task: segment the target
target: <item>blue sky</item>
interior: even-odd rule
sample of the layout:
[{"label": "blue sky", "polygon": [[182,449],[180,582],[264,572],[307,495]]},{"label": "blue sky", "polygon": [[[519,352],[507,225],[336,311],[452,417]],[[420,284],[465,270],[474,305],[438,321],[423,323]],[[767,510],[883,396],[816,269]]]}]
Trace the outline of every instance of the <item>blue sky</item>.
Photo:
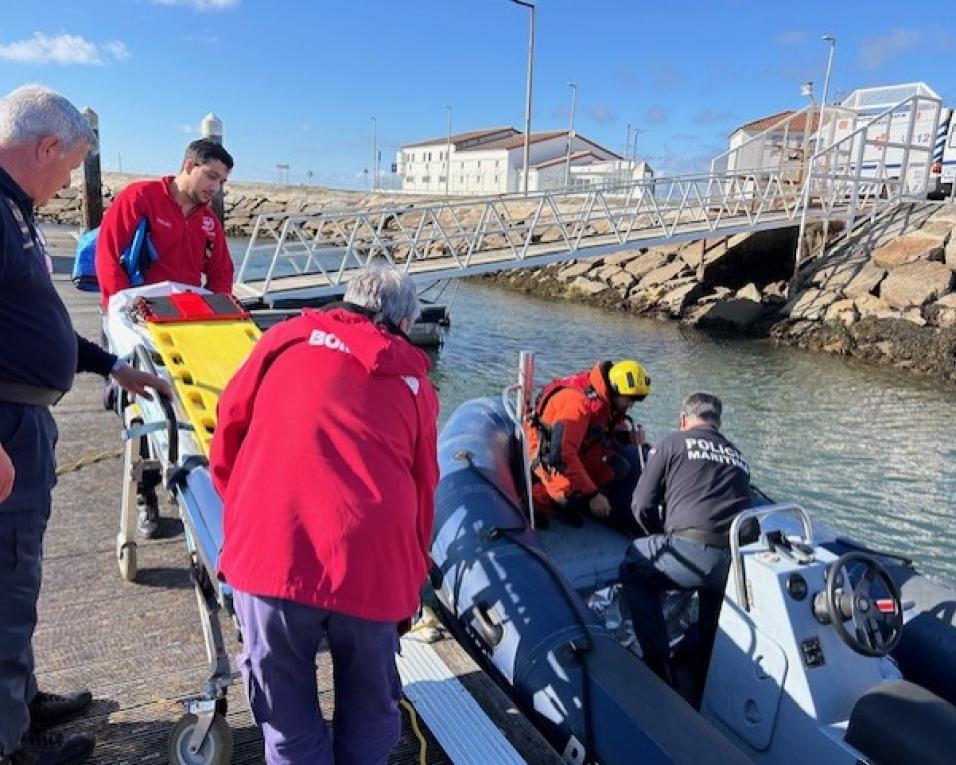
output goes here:
[{"label": "blue sky", "polygon": [[[237,159],[233,179],[273,181],[277,163],[289,163],[292,182],[303,182],[310,169],[316,184],[360,188],[371,156],[371,115],[376,117],[384,168],[401,144],[445,134],[447,104],[452,106],[454,132],[508,124],[523,130],[528,11],[506,0],[339,0],[36,0],[0,0],[0,93],[27,82],[41,82],[100,113],[103,169],[137,172],[152,174],[174,171],[205,113],[213,111],[225,122],[225,145]],[[697,170],[725,146],[728,133],[741,122],[804,104],[799,84],[811,79],[820,97],[828,47],[819,37],[828,32],[838,39],[830,94],[873,85],[924,80],[940,93],[948,106],[956,103],[956,2],[940,1],[919,5],[871,0],[867,4],[807,1],[798,4],[728,0],[672,2],[538,0],[536,33],[533,130],[565,129],[570,106],[569,79],[578,85],[577,132],[621,152],[628,122],[641,130],[637,150],[661,174]]]}]

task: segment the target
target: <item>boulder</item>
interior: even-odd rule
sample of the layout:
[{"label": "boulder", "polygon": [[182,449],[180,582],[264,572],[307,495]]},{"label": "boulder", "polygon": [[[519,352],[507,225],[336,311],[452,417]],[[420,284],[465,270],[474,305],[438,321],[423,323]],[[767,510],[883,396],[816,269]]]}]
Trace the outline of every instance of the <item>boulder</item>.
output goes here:
[{"label": "boulder", "polygon": [[951,290],[955,274],[943,263],[922,260],[901,265],[891,270],[881,286],[880,297],[891,307],[903,309],[913,306],[920,307],[929,302],[937,300]]},{"label": "boulder", "polygon": [[942,298],[929,306],[927,310],[927,314],[934,325],[943,328],[947,328],[956,326],[956,293],[952,293]]},{"label": "boulder", "polygon": [[611,265],[624,266],[642,255],[640,251],[635,249],[636,250],[628,250],[605,257],[604,260],[607,265]]},{"label": "boulder", "polygon": [[924,326],[928,323],[923,316],[920,308],[914,306],[907,309],[902,312],[902,318],[919,326]]},{"label": "boulder", "polygon": [[625,270],[639,280],[649,273],[658,268],[664,265],[668,262],[668,255],[660,250],[650,250],[630,262],[625,266]]},{"label": "boulder", "polygon": [[863,266],[843,289],[844,294],[850,298],[855,298],[867,294],[875,294],[875,291],[886,275],[887,271],[876,264],[872,260],[865,263]]},{"label": "boulder", "polygon": [[783,313],[789,315],[791,319],[819,320],[824,318],[827,308],[838,299],[838,294],[834,291],[811,288],[794,296],[783,308]]},{"label": "boulder", "polygon": [[596,295],[608,289],[608,285],[602,282],[582,276],[578,276],[570,285],[570,289],[587,295]]},{"label": "boulder", "polygon": [[865,294],[854,299],[854,304],[861,318],[866,318],[870,317],[879,318],[898,318],[900,314],[879,298],[869,294]]},{"label": "boulder", "polygon": [[593,263],[586,261],[574,263],[560,270],[557,275],[557,279],[562,283],[583,275],[589,272],[593,267]]},{"label": "boulder", "polygon": [[670,291],[660,299],[659,304],[662,308],[666,309],[671,315],[676,317],[681,315],[686,307],[694,302],[705,288],[693,278],[686,283]]},{"label": "boulder", "polygon": [[631,286],[636,283],[635,277],[622,269],[611,277],[609,281],[612,286],[619,289],[629,290]]},{"label": "boulder", "polygon": [[679,259],[657,268],[647,274],[640,280],[639,287],[642,288],[653,287],[669,281],[674,278],[687,269],[686,265],[682,260]]},{"label": "boulder", "polygon": [[736,298],[732,298],[714,304],[701,314],[695,313],[695,322],[702,325],[713,324],[729,324],[738,329],[747,329],[759,318],[763,310],[762,304],[751,300]]},{"label": "boulder", "polygon": [[919,233],[941,238],[944,245],[951,240],[953,228],[953,222],[944,220],[939,218],[931,218],[919,229]]},{"label": "boulder", "polygon": [[596,270],[592,275],[595,278],[610,283],[611,279],[617,274],[626,273],[623,268],[617,265],[605,265]]},{"label": "boulder", "polygon": [[711,293],[698,298],[698,303],[703,304],[716,302],[722,300],[731,295],[733,291],[726,287],[718,286]]},{"label": "boulder", "polygon": [[891,270],[906,263],[922,261],[942,260],[944,251],[945,241],[942,237],[926,233],[922,231],[917,231],[905,235],[874,250],[872,260],[879,267]]},{"label": "boulder", "polygon": [[736,292],[735,297],[754,301],[759,303],[763,299],[760,291],[754,283],[749,283]]},{"label": "boulder", "polygon": [[952,238],[945,248],[944,255],[944,262],[950,269],[956,271],[956,238]]},{"label": "boulder", "polygon": [[828,307],[825,314],[825,320],[829,322],[839,321],[847,325],[853,324],[858,319],[858,313],[855,305],[854,300],[846,298],[841,300],[837,300]]}]

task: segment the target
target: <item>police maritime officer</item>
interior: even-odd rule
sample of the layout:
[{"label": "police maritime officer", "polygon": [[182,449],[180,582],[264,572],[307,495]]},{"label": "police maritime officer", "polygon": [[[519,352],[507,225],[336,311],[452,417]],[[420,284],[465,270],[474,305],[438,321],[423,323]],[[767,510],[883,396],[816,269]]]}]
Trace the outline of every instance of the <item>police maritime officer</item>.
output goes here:
[{"label": "police maritime officer", "polygon": [[43,539],[51,508],[51,493],[55,480],[56,425],[49,409],[71,388],[75,372],[88,371],[111,377],[130,393],[149,396],[146,385],[169,396],[168,382],[133,368],[75,333],[68,313],[54,287],[43,239],[32,212],[69,183],[70,174],[96,146],[96,138],[85,119],[66,98],[39,86],[22,86],[0,100],[0,765],[71,765],[86,760],[93,747],[93,736],[80,733],[65,735],[47,729],[81,714],[92,700],[88,690],[62,695],[37,691],[32,644],[40,585]]},{"label": "police maritime officer", "polygon": [[647,535],[632,542],[620,571],[624,590],[646,665],[668,682],[672,681],[668,641],[662,609],[662,595],[669,590],[697,590],[700,594],[699,642],[696,666],[699,685],[706,670],[716,631],[719,608],[729,568],[728,531],[737,514],[752,505],[749,467],[738,449],[720,433],[722,405],[718,397],[705,393],[694,393],[683,402],[680,414],[680,430],[663,438],[653,449],[633,495],[632,511]]}]

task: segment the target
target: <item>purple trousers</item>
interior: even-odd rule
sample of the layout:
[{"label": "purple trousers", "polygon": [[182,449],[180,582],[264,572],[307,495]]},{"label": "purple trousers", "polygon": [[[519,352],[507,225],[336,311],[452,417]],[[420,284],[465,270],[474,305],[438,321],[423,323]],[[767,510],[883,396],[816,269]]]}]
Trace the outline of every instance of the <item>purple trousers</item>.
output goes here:
[{"label": "purple trousers", "polygon": [[[275,598],[255,596],[235,590],[233,603],[243,636],[243,647],[237,658],[253,716],[263,732],[266,761],[270,765],[384,765],[400,736],[401,721],[397,703],[402,690],[394,659],[399,645],[397,624],[370,621]],[[333,745],[319,707],[315,663],[322,639],[327,639],[333,665],[334,689]]]}]

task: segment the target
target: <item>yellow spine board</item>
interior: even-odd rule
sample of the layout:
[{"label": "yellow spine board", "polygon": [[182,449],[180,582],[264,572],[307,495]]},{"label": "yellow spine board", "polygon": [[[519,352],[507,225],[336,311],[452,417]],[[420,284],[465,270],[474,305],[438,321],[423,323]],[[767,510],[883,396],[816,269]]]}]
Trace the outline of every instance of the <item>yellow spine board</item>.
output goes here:
[{"label": "yellow spine board", "polygon": [[207,457],[215,427],[218,400],[224,387],[248,356],[262,333],[251,320],[196,321],[147,324],[150,334],[176,389],[180,404],[195,430],[196,437]]}]

